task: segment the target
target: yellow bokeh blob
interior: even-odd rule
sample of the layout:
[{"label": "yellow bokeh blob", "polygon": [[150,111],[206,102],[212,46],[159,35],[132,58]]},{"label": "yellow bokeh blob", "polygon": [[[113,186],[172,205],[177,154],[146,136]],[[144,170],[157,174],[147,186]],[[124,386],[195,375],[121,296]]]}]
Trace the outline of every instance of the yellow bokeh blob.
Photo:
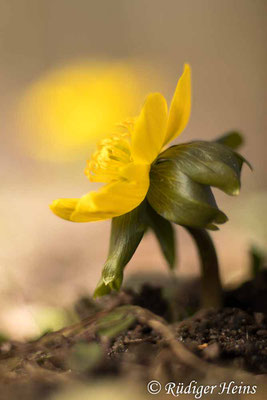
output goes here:
[{"label": "yellow bokeh blob", "polygon": [[83,155],[88,156],[99,140],[114,132],[115,125],[129,116],[134,116],[138,111],[143,101],[143,97],[146,90],[147,77],[132,65],[125,63],[105,63],[83,63],[72,65],[53,71],[34,83],[26,90],[19,107],[19,126],[23,147],[32,157],[45,160],[62,161],[77,159]]}]

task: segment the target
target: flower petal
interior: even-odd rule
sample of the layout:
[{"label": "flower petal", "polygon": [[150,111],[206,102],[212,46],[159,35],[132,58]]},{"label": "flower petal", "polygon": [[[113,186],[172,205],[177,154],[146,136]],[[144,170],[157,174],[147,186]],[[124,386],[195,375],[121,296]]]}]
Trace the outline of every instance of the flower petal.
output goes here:
[{"label": "flower petal", "polygon": [[78,198],[64,198],[66,199],[62,199],[54,200],[53,202],[50,206],[50,208],[53,212],[55,214],[63,219],[68,220],[70,220],[71,216],[77,205],[80,199]]},{"label": "flower petal", "polygon": [[190,116],[191,104],[191,70],[189,65],[185,64],[183,73],[179,80],[171,103],[166,135],[164,145],[171,141],[175,138],[183,131],[187,124]]},{"label": "flower petal", "polygon": [[104,186],[100,190],[90,192],[79,199],[59,199],[54,201],[50,207],[53,212],[58,216],[64,219],[75,222],[87,222],[107,219],[122,215],[136,208],[144,199],[148,190],[149,184],[149,165],[133,165],[129,172],[129,176],[133,179],[130,181],[116,181]]},{"label": "flower petal", "polygon": [[132,155],[135,162],[144,163],[152,163],[159,153],[163,146],[164,139],[166,134],[167,118],[167,104],[165,98],[159,93],[153,93],[148,96],[142,109],[135,123],[132,135]]}]

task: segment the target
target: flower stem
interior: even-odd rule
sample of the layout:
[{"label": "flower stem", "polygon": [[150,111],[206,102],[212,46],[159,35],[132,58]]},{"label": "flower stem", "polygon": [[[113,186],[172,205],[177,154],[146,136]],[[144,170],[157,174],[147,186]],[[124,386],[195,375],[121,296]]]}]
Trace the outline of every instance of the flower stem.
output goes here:
[{"label": "flower stem", "polygon": [[205,229],[186,227],[187,230],[193,238],[197,246],[201,262],[202,288],[201,302],[203,308],[207,308],[211,307],[218,308],[222,306],[222,287],[220,278],[218,260],[215,248],[212,240],[209,234]]}]

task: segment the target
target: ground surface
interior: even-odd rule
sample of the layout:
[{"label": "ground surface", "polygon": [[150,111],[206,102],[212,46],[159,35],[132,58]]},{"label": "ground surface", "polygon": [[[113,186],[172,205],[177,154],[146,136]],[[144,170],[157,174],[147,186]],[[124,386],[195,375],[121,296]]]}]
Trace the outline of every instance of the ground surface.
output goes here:
[{"label": "ground surface", "polygon": [[[262,273],[258,278],[236,290],[225,294],[225,307],[219,310],[201,310],[196,312],[198,299],[190,295],[190,302],[183,304],[180,296],[173,296],[171,301],[159,288],[144,286],[139,294],[130,291],[111,296],[96,304],[85,298],[76,303],[76,309],[81,321],[57,332],[47,334],[35,341],[26,343],[3,341],[0,348],[0,399],[40,400],[45,399],[82,399],[107,398],[115,390],[114,398],[120,398],[125,388],[134,383],[133,388],[121,398],[127,398],[140,388],[139,399],[144,397],[147,383],[155,379],[164,384],[170,381],[188,383],[193,379],[204,384],[234,381],[238,384],[257,385],[257,393],[240,395],[245,399],[263,399],[267,389],[265,385],[267,374],[267,325],[266,302],[266,274]],[[105,381],[110,382],[102,394],[96,391],[105,389]],[[189,394],[179,397],[192,398]],[[157,398],[165,397],[162,392]],[[67,393],[61,391],[69,387]],[[176,307],[174,302],[179,302]]]}]

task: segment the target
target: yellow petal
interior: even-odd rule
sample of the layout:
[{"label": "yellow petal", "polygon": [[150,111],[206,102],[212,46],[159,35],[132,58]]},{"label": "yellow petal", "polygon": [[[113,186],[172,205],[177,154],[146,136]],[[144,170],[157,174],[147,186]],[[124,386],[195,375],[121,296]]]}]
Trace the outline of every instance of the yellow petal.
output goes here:
[{"label": "yellow petal", "polygon": [[187,124],[190,116],[191,104],[191,70],[189,65],[185,64],[183,73],[178,82],[171,104],[170,110],[167,127],[167,131],[165,139],[164,144],[166,144],[175,138],[183,131]]},{"label": "yellow petal", "polygon": [[54,201],[50,207],[53,212],[58,216],[64,219],[75,222],[87,222],[107,219],[122,215],[136,208],[143,200],[147,193],[149,185],[149,165],[132,165],[128,175],[133,179],[130,181],[116,181],[102,187],[101,190],[90,192],[79,199],[59,199]]},{"label": "yellow petal", "polygon": [[50,208],[54,213],[55,214],[63,219],[68,220],[70,220],[72,214],[78,203],[80,199],[78,198],[65,198],[67,199],[62,199],[54,200],[52,204],[51,203]]},{"label": "yellow petal", "polygon": [[159,153],[163,146],[164,139],[166,134],[167,118],[167,106],[165,98],[159,93],[153,93],[148,96],[142,109],[140,114],[135,123],[132,135],[132,156],[135,161],[141,163],[152,163]]}]

